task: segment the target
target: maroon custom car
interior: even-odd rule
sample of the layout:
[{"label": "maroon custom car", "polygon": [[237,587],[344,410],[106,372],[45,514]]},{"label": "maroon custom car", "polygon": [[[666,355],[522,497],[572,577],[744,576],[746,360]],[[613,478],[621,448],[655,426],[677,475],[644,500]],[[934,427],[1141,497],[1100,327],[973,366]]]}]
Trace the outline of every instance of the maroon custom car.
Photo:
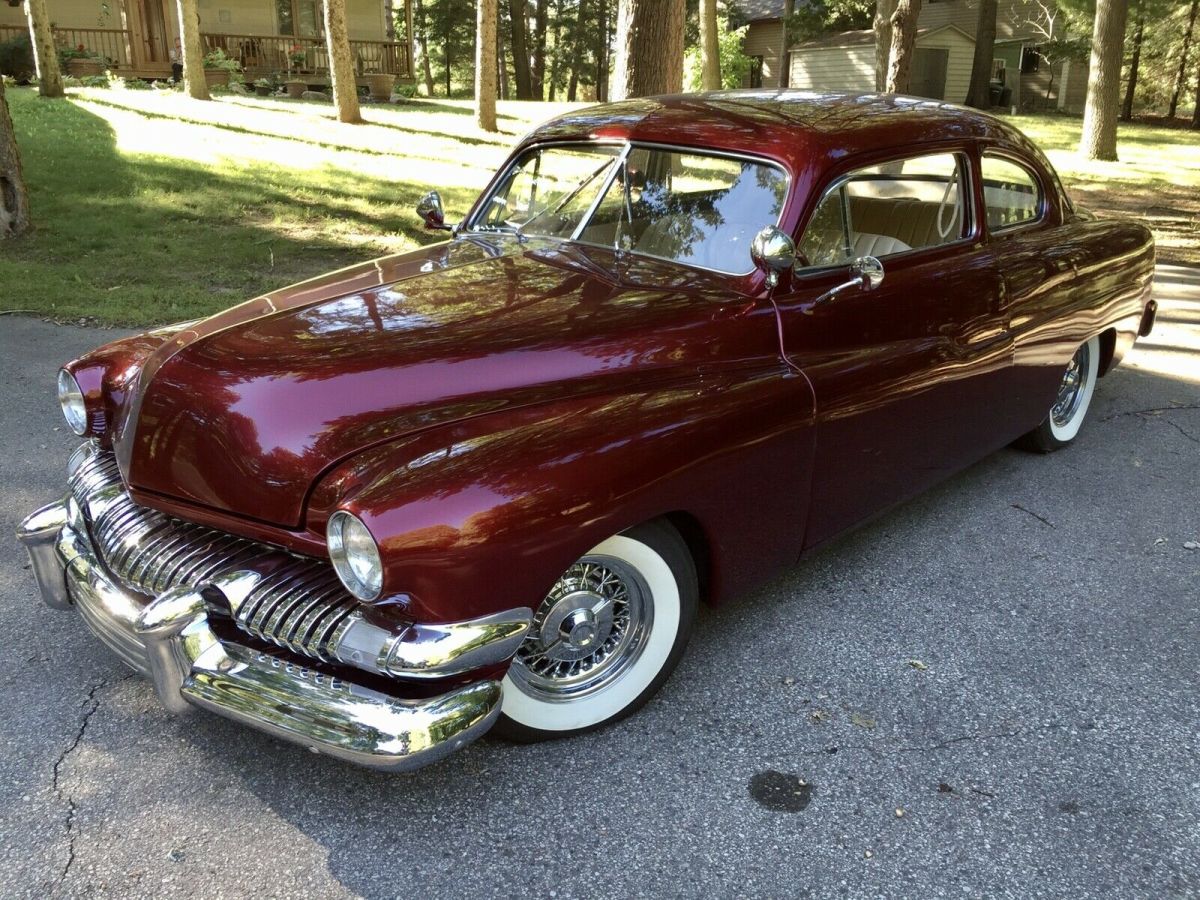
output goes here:
[{"label": "maroon custom car", "polygon": [[[207,709],[331,755],[387,770],[414,768],[496,728],[523,741],[572,734],[614,721],[647,701],[683,654],[699,603],[731,599],[844,531],[1014,440],[1048,452],[1076,438],[1097,382],[1153,324],[1151,234],[1139,224],[1100,220],[1073,206],[1044,155],[1015,129],[985,114],[910,97],[741,92],[627,101],[567,114],[535,130],[519,146],[448,241],[350,268],[264,296],[209,318],[114,342],[65,366],[58,393],[69,426],[85,441],[68,462],[68,496],[32,514],[20,527],[45,603],[76,610],[102,641],[150,680],[170,710]],[[429,227],[447,228],[435,193],[419,209]]]}]

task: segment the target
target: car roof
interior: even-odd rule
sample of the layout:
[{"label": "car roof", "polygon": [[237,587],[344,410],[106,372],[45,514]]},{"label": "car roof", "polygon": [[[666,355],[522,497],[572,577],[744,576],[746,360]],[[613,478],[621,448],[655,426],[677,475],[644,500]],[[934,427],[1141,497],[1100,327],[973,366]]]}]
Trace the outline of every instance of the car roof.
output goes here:
[{"label": "car roof", "polygon": [[918,153],[927,144],[930,152],[939,152],[939,145],[974,142],[998,146],[1034,162],[1048,177],[1048,193],[1057,198],[1061,193],[1053,167],[1037,147],[1016,128],[988,113],[938,100],[903,95],[853,92],[820,92],[786,89],[754,89],[657,96],[600,104],[565,113],[538,126],[523,139],[513,155],[529,144],[552,141],[608,140],[664,144],[763,157],[783,165],[792,175],[792,196],[802,202],[789,204],[780,226],[792,233],[821,187],[864,156]]},{"label": "car roof", "polygon": [[995,117],[973,109],[926,98],[889,94],[754,89],[649,97],[596,105],[561,115],[532,130],[523,143],[556,140],[607,139],[683,145],[764,156],[785,164],[795,174],[808,170],[815,175],[850,156],[894,148],[913,148],[921,143],[962,139],[993,141],[1021,149],[1038,159],[1040,155],[1019,131]]}]

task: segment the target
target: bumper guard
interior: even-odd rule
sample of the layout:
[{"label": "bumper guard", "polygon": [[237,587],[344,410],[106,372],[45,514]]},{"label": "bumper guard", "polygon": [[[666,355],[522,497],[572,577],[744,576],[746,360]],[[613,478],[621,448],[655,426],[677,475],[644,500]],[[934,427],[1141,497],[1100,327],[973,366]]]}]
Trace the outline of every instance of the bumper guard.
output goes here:
[{"label": "bumper guard", "polygon": [[209,625],[208,606],[201,593],[210,586],[172,588],[151,601],[120,586],[100,563],[77,505],[71,497],[35,511],[18,527],[17,538],[26,548],[45,604],[56,609],[76,607],[90,629],[121,659],[152,681],[162,702],[174,714],[200,707],[325,754],[368,767],[390,771],[406,771],[434,762],[484,734],[500,713],[501,684],[494,680],[481,680],[428,699],[400,699],[341,678],[332,677],[241,645],[221,640]]}]

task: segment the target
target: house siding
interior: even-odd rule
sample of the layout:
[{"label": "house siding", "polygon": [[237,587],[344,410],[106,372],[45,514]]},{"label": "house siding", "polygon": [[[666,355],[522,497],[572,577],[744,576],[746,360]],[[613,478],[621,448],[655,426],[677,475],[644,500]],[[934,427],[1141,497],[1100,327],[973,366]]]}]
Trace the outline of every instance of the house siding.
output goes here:
[{"label": "house siding", "polygon": [[[848,47],[798,49],[791,52],[791,87],[800,88],[872,92],[875,88],[875,61],[874,46],[869,43]],[[916,46],[922,49],[944,49],[948,51],[947,67],[943,98],[952,102],[963,102],[969,85],[974,43],[964,35],[952,29],[945,30],[918,38]]]},{"label": "house siding", "polygon": [[764,87],[776,87],[781,85],[783,34],[780,20],[757,20],[749,24],[743,45],[745,54],[750,57],[761,56],[763,61],[762,83]]},{"label": "house siding", "polygon": [[874,47],[869,45],[844,48],[823,48],[792,51],[791,58],[790,87],[806,89],[859,91],[870,92],[875,90],[874,59]]},{"label": "house siding", "polygon": [[[973,36],[976,32],[979,7],[977,0],[930,0],[922,8],[919,19],[920,28],[936,28],[946,25],[954,25]],[[1027,0],[997,0],[997,41],[1029,34],[1028,20],[1037,12],[1036,6]]]},{"label": "house siding", "polygon": [[[1088,69],[1087,62],[1072,62],[1068,68],[1066,90],[1062,90],[1062,62],[1053,66],[1054,80],[1050,82],[1050,68],[1043,60],[1037,73],[1021,74],[1020,66],[1022,48],[1040,43],[1033,24],[1042,15],[1039,6],[1031,0],[998,0],[995,59],[1008,58],[1006,85],[1012,90],[1012,103],[1026,110],[1056,109],[1073,113],[1081,112],[1085,104]],[[927,0],[920,13],[919,27],[928,33],[917,41],[919,47],[948,49],[949,53],[944,99],[964,103],[969,86],[979,6],[978,0]],[[873,90],[873,74],[867,80],[862,68],[864,58],[869,56],[867,68],[873,73],[873,46],[856,45],[839,47],[809,47],[791,51],[790,71],[792,86],[819,89]],[[773,22],[770,34],[778,35],[778,22]],[[954,26],[964,34],[944,26]],[[764,84],[775,84],[764,77]]]},{"label": "house siding", "polygon": [[[278,35],[274,1],[270,0],[197,0],[201,30],[205,32],[233,34]],[[58,26],[64,28],[93,28],[118,29],[122,27],[119,3],[114,2],[107,4],[109,11],[106,15],[100,0],[49,0],[50,19]],[[386,40],[386,26],[382,0],[347,0],[347,25],[352,39],[371,40]],[[12,7],[0,2],[0,26],[26,27],[27,23],[22,7]],[[168,5],[166,20],[169,43],[177,36],[178,19],[173,2]],[[220,21],[223,12],[227,21]],[[776,44],[782,43],[777,35]]]},{"label": "house siding", "polygon": [[[969,88],[974,52],[974,42],[963,34],[953,29],[948,29],[919,38],[916,45],[918,48],[945,49],[949,51],[943,99],[955,103],[964,103]],[[873,47],[871,53],[873,58]]]}]

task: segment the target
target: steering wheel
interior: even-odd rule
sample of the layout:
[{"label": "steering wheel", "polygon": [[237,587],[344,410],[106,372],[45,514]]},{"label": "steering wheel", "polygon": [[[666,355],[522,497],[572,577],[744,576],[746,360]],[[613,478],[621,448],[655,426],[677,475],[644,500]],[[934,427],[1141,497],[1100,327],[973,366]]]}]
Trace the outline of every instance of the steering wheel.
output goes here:
[{"label": "steering wheel", "polygon": [[944,223],[946,211],[950,206],[950,198],[951,192],[957,185],[957,179],[948,181],[938,208],[937,219],[937,226],[940,237],[945,240],[953,228],[958,217],[959,209],[957,205],[953,207],[953,212],[949,220]]}]

